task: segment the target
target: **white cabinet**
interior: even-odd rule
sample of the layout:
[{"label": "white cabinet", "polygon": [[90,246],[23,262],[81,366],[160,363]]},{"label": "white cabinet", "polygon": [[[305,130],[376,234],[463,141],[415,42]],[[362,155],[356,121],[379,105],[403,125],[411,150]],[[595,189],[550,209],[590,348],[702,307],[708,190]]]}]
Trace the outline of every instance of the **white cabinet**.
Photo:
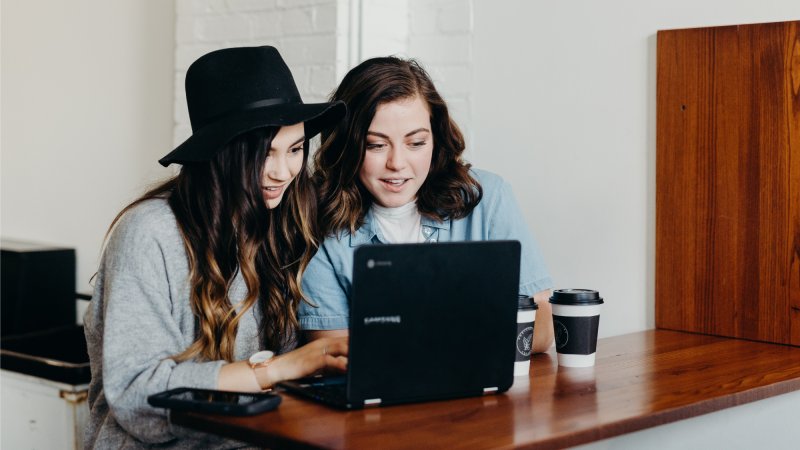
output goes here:
[{"label": "white cabinet", "polygon": [[72,385],[0,369],[0,427],[2,431],[0,439],[0,447],[4,449],[26,450],[31,449],[49,450],[54,449],[83,449],[83,433],[88,419],[87,384],[79,385]]}]

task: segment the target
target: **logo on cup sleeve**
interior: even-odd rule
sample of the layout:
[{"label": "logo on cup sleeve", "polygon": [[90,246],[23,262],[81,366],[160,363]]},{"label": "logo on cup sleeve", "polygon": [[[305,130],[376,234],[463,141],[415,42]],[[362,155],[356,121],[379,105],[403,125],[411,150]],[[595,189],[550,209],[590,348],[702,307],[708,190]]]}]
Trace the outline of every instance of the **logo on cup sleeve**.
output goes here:
[{"label": "logo on cup sleeve", "polygon": [[533,327],[530,326],[525,328],[519,333],[516,341],[517,351],[521,354],[526,357],[531,355],[533,334],[534,330]]},{"label": "logo on cup sleeve", "polygon": [[555,335],[555,339],[557,348],[563,348],[568,343],[569,339],[569,334],[567,329],[565,325],[558,320],[554,320]]}]

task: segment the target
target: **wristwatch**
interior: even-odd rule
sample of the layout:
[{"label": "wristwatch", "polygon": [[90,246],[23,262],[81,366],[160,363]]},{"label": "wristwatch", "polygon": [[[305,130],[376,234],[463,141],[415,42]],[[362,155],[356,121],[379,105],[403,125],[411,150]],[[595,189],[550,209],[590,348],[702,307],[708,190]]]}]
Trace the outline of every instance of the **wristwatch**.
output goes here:
[{"label": "wristwatch", "polygon": [[272,361],[274,354],[274,352],[267,350],[263,351],[260,351],[252,355],[248,360],[249,365],[253,369],[257,382],[262,389],[266,389],[270,387],[267,378],[267,367]]}]

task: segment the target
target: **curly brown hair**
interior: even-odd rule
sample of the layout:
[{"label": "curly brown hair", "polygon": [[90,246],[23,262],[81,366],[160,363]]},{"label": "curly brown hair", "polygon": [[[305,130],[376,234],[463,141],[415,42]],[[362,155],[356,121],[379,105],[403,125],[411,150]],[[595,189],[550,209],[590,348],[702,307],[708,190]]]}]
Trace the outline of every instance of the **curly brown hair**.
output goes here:
[{"label": "curly brown hair", "polygon": [[[162,198],[167,200],[175,216],[184,242],[190,269],[191,305],[198,324],[196,340],[180,354],[170,357],[178,361],[193,359],[233,361],[236,335],[240,319],[257,302],[261,304],[260,336],[266,348],[277,350],[291,343],[298,327],[296,310],[302,295],[300,278],[317,248],[316,201],[307,166],[309,149],[307,140],[304,146],[303,167],[285,192],[283,201],[274,208],[269,209],[262,195],[262,172],[272,141],[278,130],[277,126],[253,130],[234,139],[211,160],[184,164],[179,174],[147,192],[120,212],[112,223],[109,232],[125,213],[138,204],[150,199]],[[228,296],[228,288],[239,270],[249,291],[237,313]]]},{"label": "curly brown hair", "polygon": [[347,230],[353,233],[361,226],[373,199],[359,179],[359,173],[365,156],[367,132],[379,105],[418,96],[426,101],[430,113],[434,147],[429,174],[417,194],[417,206],[420,214],[438,221],[462,218],[468,215],[482,199],[482,187],[469,171],[471,165],[462,160],[465,144],[463,135],[449,114],[446,103],[437,91],[430,77],[417,61],[390,56],[368,59],[349,71],[329,101],[343,100],[348,106],[347,118],[322,137],[322,144],[314,157],[315,172],[313,178],[319,197],[319,229],[325,236]]}]

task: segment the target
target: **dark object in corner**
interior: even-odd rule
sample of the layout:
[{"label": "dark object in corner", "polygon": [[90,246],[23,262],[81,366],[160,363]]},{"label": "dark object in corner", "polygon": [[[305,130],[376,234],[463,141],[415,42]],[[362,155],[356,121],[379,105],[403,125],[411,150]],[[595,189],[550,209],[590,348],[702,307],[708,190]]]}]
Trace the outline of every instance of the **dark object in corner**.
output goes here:
[{"label": "dark object in corner", "polygon": [[42,245],[33,243],[3,239],[0,243],[0,315],[1,319],[0,332],[3,337],[50,329],[75,324],[75,292],[76,260],[75,249]]}]

